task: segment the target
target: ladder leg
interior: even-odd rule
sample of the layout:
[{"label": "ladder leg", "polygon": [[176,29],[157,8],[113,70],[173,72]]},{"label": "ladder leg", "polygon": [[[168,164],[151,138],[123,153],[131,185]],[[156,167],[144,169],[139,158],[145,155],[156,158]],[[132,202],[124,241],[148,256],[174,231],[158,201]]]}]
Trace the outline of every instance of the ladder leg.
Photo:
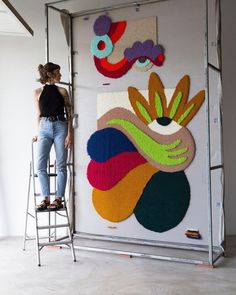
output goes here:
[{"label": "ladder leg", "polygon": [[[49,210],[48,215],[48,224],[50,227],[51,223],[51,213]],[[51,242],[51,229],[49,226],[48,231],[48,238],[49,236],[48,241]]]},{"label": "ladder leg", "polygon": [[[71,242],[71,246],[70,244],[72,256],[74,262],[76,262],[75,250],[74,249],[73,237],[72,235],[70,225],[68,229],[69,238]],[[68,222],[69,225],[70,223],[68,213],[67,208],[66,209],[66,214]]]},{"label": "ladder leg", "polygon": [[36,208],[35,211],[35,217],[36,233],[36,244],[37,258],[38,266],[41,266],[40,253],[39,244],[39,240],[38,225],[38,218]]},{"label": "ladder leg", "polygon": [[[50,242],[52,241],[51,234],[51,229],[49,226],[48,231],[48,237],[49,237],[48,241]],[[51,223],[51,213],[49,210],[48,215],[48,224],[50,227]],[[50,161],[50,157],[48,160],[48,176],[50,173],[50,165],[51,167]],[[49,181],[49,192],[51,192],[51,181]],[[51,197],[49,194],[50,201],[51,203]]]},{"label": "ladder leg", "polygon": [[36,199],[37,195],[36,190],[35,177],[36,177],[35,173],[34,162],[34,144],[32,141],[32,147],[31,151],[32,155],[32,174],[33,180],[32,178],[33,186],[34,203],[35,217],[35,222],[36,238],[36,242],[37,258],[38,266],[41,266],[40,254],[39,241],[38,223],[38,213],[36,207],[37,206]]},{"label": "ladder leg", "polygon": [[[57,180],[55,177],[54,182],[54,192],[58,191],[57,190]],[[55,228],[54,233],[54,241],[58,240],[57,239],[57,228]],[[55,211],[54,216],[54,224],[57,224],[57,214]],[[57,173],[56,168],[56,161],[54,161],[54,171],[55,175]]]},{"label": "ladder leg", "polygon": [[[54,233],[54,241],[58,240],[57,239],[57,228],[55,228]],[[54,216],[54,224],[57,224],[57,215],[55,211]]]},{"label": "ladder leg", "polygon": [[26,241],[27,235],[28,217],[29,213],[29,204],[30,194],[31,180],[32,174],[32,170],[31,161],[30,163],[29,178],[28,185],[27,202],[26,210],[25,221],[25,227],[23,241],[23,250],[25,250]]}]

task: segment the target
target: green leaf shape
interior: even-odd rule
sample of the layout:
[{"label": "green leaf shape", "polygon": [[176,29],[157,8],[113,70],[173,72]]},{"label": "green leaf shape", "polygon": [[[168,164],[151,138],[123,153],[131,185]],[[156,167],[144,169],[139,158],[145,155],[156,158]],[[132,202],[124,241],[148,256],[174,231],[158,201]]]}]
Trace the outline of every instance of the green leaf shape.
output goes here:
[{"label": "green leaf shape", "polygon": [[188,150],[188,149],[186,146],[185,148],[179,149],[175,151],[169,152],[169,156],[172,156],[170,157],[175,156],[181,155],[187,152]]},{"label": "green leaf shape", "polygon": [[107,122],[107,125],[118,125],[128,132],[133,139],[137,145],[149,158],[158,163],[162,165],[173,166],[179,165],[183,163],[187,160],[187,157],[171,158],[177,155],[181,155],[186,152],[187,148],[183,148],[175,151],[169,151],[174,149],[180,145],[181,140],[177,139],[173,143],[169,144],[161,144],[157,142],[141,130],[131,122],[123,119],[112,119]]},{"label": "green leaf shape", "polygon": [[162,102],[160,96],[158,92],[156,92],[155,95],[155,105],[158,117],[158,118],[163,117],[163,111]]},{"label": "green leaf shape", "polygon": [[179,124],[180,124],[185,120],[183,119],[187,119],[186,118],[190,113],[194,106],[194,104],[191,104],[188,108],[180,117],[177,122]]},{"label": "green leaf shape", "polygon": [[176,113],[180,103],[183,96],[182,92],[181,91],[179,92],[178,93],[175,99],[170,112],[169,118],[173,119]]},{"label": "green leaf shape", "polygon": [[151,117],[145,107],[138,101],[137,100],[136,104],[141,114],[149,124],[150,123],[153,121]]}]

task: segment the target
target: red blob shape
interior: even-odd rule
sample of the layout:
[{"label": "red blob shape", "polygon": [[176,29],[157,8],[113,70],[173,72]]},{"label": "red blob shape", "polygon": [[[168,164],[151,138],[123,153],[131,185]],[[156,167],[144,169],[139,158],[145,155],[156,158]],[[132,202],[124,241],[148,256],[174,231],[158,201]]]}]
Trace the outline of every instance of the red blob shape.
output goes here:
[{"label": "red blob shape", "polygon": [[93,187],[103,191],[111,189],[115,185],[130,171],[136,167],[146,162],[146,159],[141,156],[138,152],[124,152],[117,155],[102,163],[99,163],[93,160],[91,160],[88,166],[87,171],[87,177],[90,183]]},{"label": "red blob shape", "polygon": [[125,30],[126,26],[126,21],[119,21],[121,22],[112,23],[109,31],[108,35],[110,38],[113,44],[115,44],[120,38],[123,34]]},{"label": "red blob shape", "polygon": [[159,54],[155,61],[152,62],[157,66],[161,66],[163,63],[165,59],[165,55],[164,54],[160,54],[160,56]]},{"label": "red blob shape", "polygon": [[103,40],[99,41],[99,42],[97,46],[99,50],[103,50],[104,49],[106,45],[104,41]]}]

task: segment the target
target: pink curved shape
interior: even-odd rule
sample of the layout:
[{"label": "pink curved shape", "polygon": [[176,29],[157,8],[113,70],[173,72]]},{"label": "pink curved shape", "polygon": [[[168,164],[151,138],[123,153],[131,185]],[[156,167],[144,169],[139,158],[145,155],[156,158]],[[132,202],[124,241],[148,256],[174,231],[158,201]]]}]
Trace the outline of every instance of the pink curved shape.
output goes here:
[{"label": "pink curved shape", "polygon": [[91,185],[95,188],[102,190],[108,190],[112,188],[116,184],[130,171],[136,167],[146,162],[146,159],[141,156],[138,152],[124,152],[117,155],[102,163],[99,163],[93,160],[91,160],[88,166],[87,171],[87,177]]}]

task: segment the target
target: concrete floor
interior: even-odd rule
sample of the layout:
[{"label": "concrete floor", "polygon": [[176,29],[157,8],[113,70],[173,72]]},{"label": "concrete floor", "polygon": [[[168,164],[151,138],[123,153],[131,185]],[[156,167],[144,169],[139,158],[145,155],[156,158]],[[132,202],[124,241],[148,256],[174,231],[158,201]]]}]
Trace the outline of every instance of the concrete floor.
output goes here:
[{"label": "concrete floor", "polygon": [[49,294],[88,295],[190,295],[198,294],[211,295],[223,294],[224,295],[236,295],[236,237],[229,237],[227,255],[216,268],[212,269],[186,264],[147,259],[145,258],[131,258],[124,256],[83,251],[76,250],[77,262],[72,262],[71,252],[67,249],[61,249],[53,247],[44,248],[41,252],[42,266],[37,267],[35,245],[35,241],[28,241],[26,251],[22,251],[22,239],[18,238],[10,238],[0,239],[0,295],[45,295]]}]

